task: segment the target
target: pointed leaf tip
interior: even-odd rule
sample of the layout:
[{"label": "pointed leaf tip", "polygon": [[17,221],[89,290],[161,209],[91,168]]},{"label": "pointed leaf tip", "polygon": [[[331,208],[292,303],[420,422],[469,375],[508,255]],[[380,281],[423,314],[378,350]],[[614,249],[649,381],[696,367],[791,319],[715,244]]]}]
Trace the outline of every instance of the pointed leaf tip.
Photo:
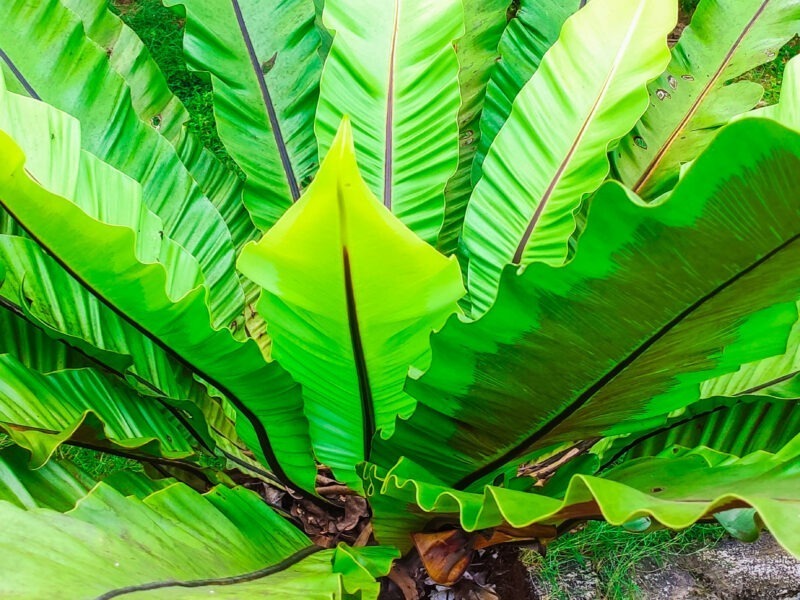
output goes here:
[{"label": "pointed leaf tip", "polygon": [[350,158],[355,165],[355,148],[352,127],[350,119],[348,115],[344,115],[341,120],[339,127],[330,148],[323,161],[323,166],[328,161],[330,156],[337,156],[342,162]]}]

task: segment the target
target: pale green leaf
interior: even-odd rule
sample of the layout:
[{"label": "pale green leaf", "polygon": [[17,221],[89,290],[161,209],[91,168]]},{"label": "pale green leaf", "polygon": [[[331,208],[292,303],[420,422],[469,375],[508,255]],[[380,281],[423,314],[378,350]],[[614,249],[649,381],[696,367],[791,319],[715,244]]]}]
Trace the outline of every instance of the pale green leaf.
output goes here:
[{"label": "pale green leaf", "polygon": [[409,230],[376,199],[358,172],[350,127],[345,120],[316,178],[304,195],[258,243],[246,246],[239,261],[240,270],[264,289],[258,308],[268,322],[275,357],[302,386],[316,457],[344,480],[359,485],[353,468],[368,457],[374,432],[392,433],[396,417],[409,417],[415,401],[402,390],[409,367],[424,368],[429,360],[429,335],[457,310],[457,301],[463,294],[460,270],[454,258],[447,259]]},{"label": "pale green leaf", "polygon": [[574,214],[585,195],[595,191],[606,177],[610,168],[605,154],[610,144],[624,135],[642,114],[647,106],[646,82],[662,72],[669,58],[666,37],[677,19],[676,0],[594,0],[567,20],[558,40],[546,54],[542,63],[515,99],[508,119],[496,138],[483,164],[483,177],[478,181],[467,209],[463,238],[469,260],[468,287],[476,314],[485,312],[495,299],[502,270],[506,264],[525,266],[537,260],[559,264],[566,259],[569,239],[576,227]]},{"label": "pale green leaf", "polygon": [[[111,485],[102,482],[65,514],[46,508],[24,508],[0,500],[0,512],[6,531],[0,542],[0,567],[5,575],[0,583],[2,598],[33,600],[59,597],[66,589],[74,599],[108,599],[132,594],[148,598],[251,597],[341,600],[359,592],[362,598],[377,598],[378,586],[366,570],[338,572],[336,566],[340,552],[359,553],[359,549],[322,549],[314,546],[302,533],[274,513],[257,494],[245,489],[217,487],[202,495],[177,482],[144,497],[124,496]],[[383,576],[395,555],[377,554],[366,549],[364,555]],[[67,485],[48,474],[50,485]]]},{"label": "pale green leaf", "polygon": [[425,241],[434,245],[444,219],[445,185],[455,172],[459,159],[459,63],[452,43],[464,33],[463,7],[459,0],[440,0],[434,3],[417,0],[394,0],[378,11],[370,0],[325,0],[323,24],[335,34],[324,68],[320,86],[320,100],[315,127],[322,156],[331,148],[342,117],[349,116],[352,122],[358,162],[368,187],[405,224]]}]

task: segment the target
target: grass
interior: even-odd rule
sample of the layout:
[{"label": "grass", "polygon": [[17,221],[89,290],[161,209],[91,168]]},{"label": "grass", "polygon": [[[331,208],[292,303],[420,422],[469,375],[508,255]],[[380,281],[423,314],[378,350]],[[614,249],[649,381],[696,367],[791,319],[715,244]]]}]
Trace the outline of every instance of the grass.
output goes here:
[{"label": "grass", "polygon": [[182,46],[184,19],[162,5],[160,0],[112,0],[111,6],[127,25],[133,28],[145,44],[164,75],[171,90],[183,103],[190,115],[190,119],[187,125],[188,130],[198,136],[205,146],[234,171],[241,176],[241,171],[229,156],[218,136],[213,112],[212,87],[208,78],[187,69],[183,56]]},{"label": "grass", "polygon": [[79,468],[96,480],[100,480],[114,473],[121,471],[130,471],[139,472],[143,470],[142,464],[135,460],[101,452],[73,446],[63,445],[56,450],[56,456],[72,461]]},{"label": "grass", "polygon": [[800,37],[796,36],[778,52],[774,60],[757,67],[741,78],[760,83],[765,87],[765,93],[762,102],[766,104],[774,104],[778,102],[784,69],[787,62],[792,58],[800,53]]},{"label": "grass", "polygon": [[636,583],[635,574],[662,567],[669,558],[678,555],[685,555],[713,546],[723,538],[725,533],[721,527],[713,525],[697,525],[679,532],[665,530],[644,534],[635,534],[603,522],[590,522],[581,530],[558,539],[548,546],[545,558],[533,550],[524,549],[520,558],[539,578],[546,590],[548,600],[568,600],[572,597],[563,576],[567,572],[576,570],[596,573],[599,597],[610,600],[617,600],[641,598],[642,594]]},{"label": "grass", "polygon": [[[68,445],[62,445],[56,450],[55,457],[72,461],[79,468],[96,480],[100,480],[114,473],[125,470],[140,472],[144,469],[138,461],[106,453]],[[13,444],[10,438],[5,434],[0,433],[0,450]]]}]

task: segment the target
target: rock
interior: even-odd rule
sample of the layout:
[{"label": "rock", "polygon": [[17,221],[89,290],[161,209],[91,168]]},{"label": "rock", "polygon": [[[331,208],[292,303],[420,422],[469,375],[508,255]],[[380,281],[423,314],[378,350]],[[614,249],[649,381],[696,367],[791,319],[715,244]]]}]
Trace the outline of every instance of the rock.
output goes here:
[{"label": "rock", "polygon": [[729,540],[722,541],[717,547],[679,558],[678,560],[684,570],[690,573],[720,600],[769,600],[800,599],[800,561],[793,558],[770,536],[764,534],[757,542],[750,544]]}]

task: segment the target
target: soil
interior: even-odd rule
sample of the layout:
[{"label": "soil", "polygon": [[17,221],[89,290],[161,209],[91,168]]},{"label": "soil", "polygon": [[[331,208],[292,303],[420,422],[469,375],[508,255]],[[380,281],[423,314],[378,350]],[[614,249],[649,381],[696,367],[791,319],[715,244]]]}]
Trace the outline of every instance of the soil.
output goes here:
[{"label": "soil", "polygon": [[561,574],[561,590],[558,594],[539,578],[535,568],[527,567],[519,561],[519,546],[501,545],[479,553],[463,578],[454,587],[439,586],[426,577],[418,557],[410,556],[403,560],[407,563],[404,570],[408,575],[405,594],[393,581],[384,581],[381,600],[405,600],[409,598],[435,600],[720,600],[800,600],[800,561],[793,558],[767,533],[756,542],[748,545],[728,538],[712,548],[707,548],[692,554],[671,556],[661,565],[639,563],[630,574],[637,592],[622,596],[610,594],[604,590],[599,577],[588,564],[582,567],[577,564],[564,569]]}]

